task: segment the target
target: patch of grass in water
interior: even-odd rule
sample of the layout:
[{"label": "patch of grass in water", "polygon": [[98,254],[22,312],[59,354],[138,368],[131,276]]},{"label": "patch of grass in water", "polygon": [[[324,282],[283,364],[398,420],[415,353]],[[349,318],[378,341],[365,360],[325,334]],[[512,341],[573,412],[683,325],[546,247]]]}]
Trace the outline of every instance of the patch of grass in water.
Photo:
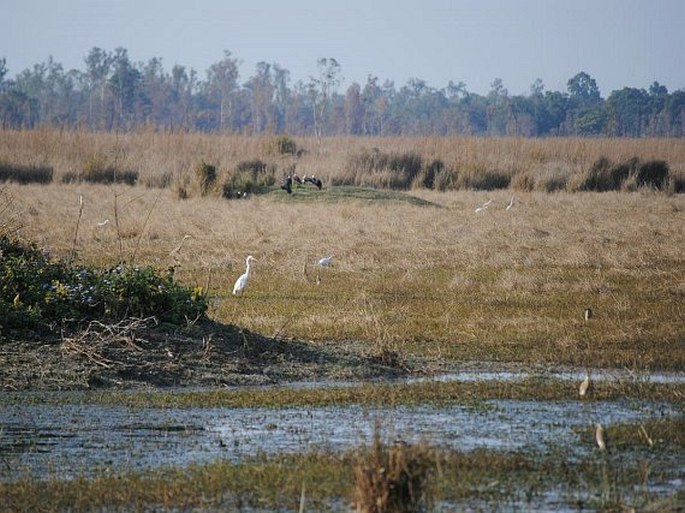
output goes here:
[{"label": "patch of grass in water", "polygon": [[[429,381],[409,384],[405,383],[364,384],[359,386],[342,387],[296,388],[292,387],[220,389],[175,392],[163,391],[108,391],[91,393],[86,396],[57,397],[52,395],[44,396],[44,402],[83,401],[105,404],[115,404],[136,407],[188,408],[218,407],[231,408],[276,408],[342,406],[357,404],[371,406],[389,406],[431,404],[439,407],[455,404],[469,404],[476,405],[485,400],[578,400],[578,383],[574,381],[537,378],[530,378],[519,381],[443,382]],[[582,401],[605,401],[628,399],[671,401],[681,405],[685,396],[685,384],[614,382],[594,382],[590,394]],[[21,396],[15,400],[21,402]]]},{"label": "patch of grass in water", "polygon": [[[421,485],[421,503],[431,508],[439,504],[459,505],[466,508],[474,505],[486,509],[513,505],[519,508],[542,503],[548,508],[544,494],[552,489],[555,498],[552,504],[573,507],[609,510],[629,504],[641,506],[659,498],[647,490],[637,495],[635,490],[646,477],[632,470],[631,462],[609,462],[597,453],[579,461],[565,458],[562,450],[537,454],[511,453],[489,450],[462,452],[419,443],[407,445],[383,443],[380,447],[362,447],[339,454],[321,451],[304,454],[269,456],[255,455],[239,463],[222,460],[186,468],[163,468],[154,471],[69,480],[51,479],[46,482],[37,482],[27,479],[12,483],[0,483],[0,511],[37,511],[148,510],[171,511],[257,508],[261,510],[297,510],[303,496],[305,509],[347,511],[351,500],[360,501],[357,482],[360,462],[366,462],[364,468],[380,479],[386,467],[367,467],[374,454],[391,458],[401,453],[421,466],[406,466],[407,470],[420,469],[426,480]],[[666,474],[654,480],[659,482],[669,478]],[[393,493],[391,489],[379,488],[386,493]]]}]

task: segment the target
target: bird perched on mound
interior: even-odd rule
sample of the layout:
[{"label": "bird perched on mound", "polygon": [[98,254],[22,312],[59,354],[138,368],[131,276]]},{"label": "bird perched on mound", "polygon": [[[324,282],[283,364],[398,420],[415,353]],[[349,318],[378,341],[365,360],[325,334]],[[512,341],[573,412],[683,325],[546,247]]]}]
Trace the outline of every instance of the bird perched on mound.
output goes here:
[{"label": "bird perched on mound", "polygon": [[249,255],[246,259],[246,272],[239,277],[235,282],[233,290],[233,294],[236,295],[240,294],[246,287],[248,283],[251,273],[251,263],[256,260],[253,256]]},{"label": "bird perched on mound", "polygon": [[314,185],[320,190],[322,189],[322,181],[313,175],[309,177],[308,178],[305,174],[304,181],[306,183],[310,183]]},{"label": "bird perched on mound", "polygon": [[285,180],[283,186],[282,184],[281,189],[285,190],[289,194],[293,193],[292,192],[292,178],[291,176],[287,176]]}]

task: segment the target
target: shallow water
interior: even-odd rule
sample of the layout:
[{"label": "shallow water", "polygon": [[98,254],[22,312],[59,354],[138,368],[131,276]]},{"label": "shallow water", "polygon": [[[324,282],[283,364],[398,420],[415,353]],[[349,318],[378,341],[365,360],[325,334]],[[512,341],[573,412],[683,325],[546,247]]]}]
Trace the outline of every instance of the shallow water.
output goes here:
[{"label": "shallow water", "polygon": [[[584,458],[597,449],[590,435],[585,439],[579,433],[598,422],[605,425],[642,422],[652,419],[683,417],[682,407],[666,402],[644,401],[536,401],[492,400],[445,407],[430,406],[368,407],[359,406],[273,409],[195,408],[182,409],[138,408],[78,403],[84,392],[38,393],[51,398],[69,399],[63,404],[31,404],[31,394],[22,394],[28,401],[0,403],[0,481],[12,481],[23,477],[64,479],[150,469],[168,465],[182,466],[222,459],[237,461],[256,454],[299,453],[316,450],[339,451],[370,444],[377,425],[386,441],[424,442],[465,451],[484,449],[525,452],[533,455],[552,451],[566,460]],[[581,380],[585,370],[569,369],[564,371],[540,372],[466,370],[428,378],[412,378],[403,382],[431,379],[441,381],[514,381],[534,377]],[[565,500],[570,492],[561,488],[548,490],[530,502],[505,504],[500,510],[571,511]],[[650,492],[668,495],[685,484],[685,461],[682,454],[663,456],[658,466],[672,469],[676,479],[650,482]],[[653,374],[637,376],[628,372],[590,370],[593,380],[636,380],[659,383],[685,383],[685,374]],[[358,382],[323,382],[288,384],[293,387],[357,386]],[[462,505],[458,508],[489,509],[487,505]]]},{"label": "shallow water", "polygon": [[71,404],[63,405],[10,405],[0,408],[0,480],[11,480],[29,474],[38,479],[52,475],[67,478],[85,474],[153,468],[162,464],[184,465],[224,458],[235,460],[258,453],[301,452],[318,449],[338,451],[370,443],[375,425],[379,424],[386,439],[400,438],[408,442],[421,441],[457,449],[538,450],[560,446],[568,448],[569,457],[581,456],[595,449],[591,440],[582,440],[572,429],[600,423],[609,424],[679,416],[669,403],[638,402],[522,401],[485,401],[474,406],[459,405],[439,408],[425,405],[411,407],[371,408],[358,406],[340,407],[266,409],[192,408],[183,410]]}]

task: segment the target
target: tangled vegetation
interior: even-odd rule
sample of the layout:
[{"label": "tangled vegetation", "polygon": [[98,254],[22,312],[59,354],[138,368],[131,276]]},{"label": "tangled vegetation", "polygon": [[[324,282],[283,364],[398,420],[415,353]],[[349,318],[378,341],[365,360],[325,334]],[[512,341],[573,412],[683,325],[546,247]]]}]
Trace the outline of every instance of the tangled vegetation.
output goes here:
[{"label": "tangled vegetation", "polygon": [[0,333],[6,333],[12,330],[28,330],[43,331],[65,323],[78,323],[95,319],[106,320],[117,320],[128,317],[142,317],[155,316],[159,321],[177,324],[187,319],[195,319],[203,315],[208,308],[202,288],[191,289],[175,283],[171,274],[161,275],[151,266],[141,267],[123,264],[104,270],[72,264],[66,261],[56,261],[34,244],[26,244],[9,235],[1,235],[0,243]]}]

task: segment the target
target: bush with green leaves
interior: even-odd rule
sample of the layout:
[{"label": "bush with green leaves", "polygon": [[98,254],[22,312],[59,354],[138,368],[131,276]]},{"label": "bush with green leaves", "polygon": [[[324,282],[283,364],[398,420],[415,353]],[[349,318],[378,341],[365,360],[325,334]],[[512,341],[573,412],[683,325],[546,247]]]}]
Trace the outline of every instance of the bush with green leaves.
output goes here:
[{"label": "bush with green leaves", "polygon": [[12,330],[42,331],[66,324],[76,326],[80,323],[95,320],[114,322],[130,317],[141,318],[154,316],[161,322],[179,324],[203,316],[207,309],[206,295],[201,288],[191,289],[174,282],[171,273],[160,274],[151,266],[140,267],[122,264],[107,270],[100,270],[52,260],[47,253],[33,245],[2,235],[0,239],[0,333],[6,333]]}]

